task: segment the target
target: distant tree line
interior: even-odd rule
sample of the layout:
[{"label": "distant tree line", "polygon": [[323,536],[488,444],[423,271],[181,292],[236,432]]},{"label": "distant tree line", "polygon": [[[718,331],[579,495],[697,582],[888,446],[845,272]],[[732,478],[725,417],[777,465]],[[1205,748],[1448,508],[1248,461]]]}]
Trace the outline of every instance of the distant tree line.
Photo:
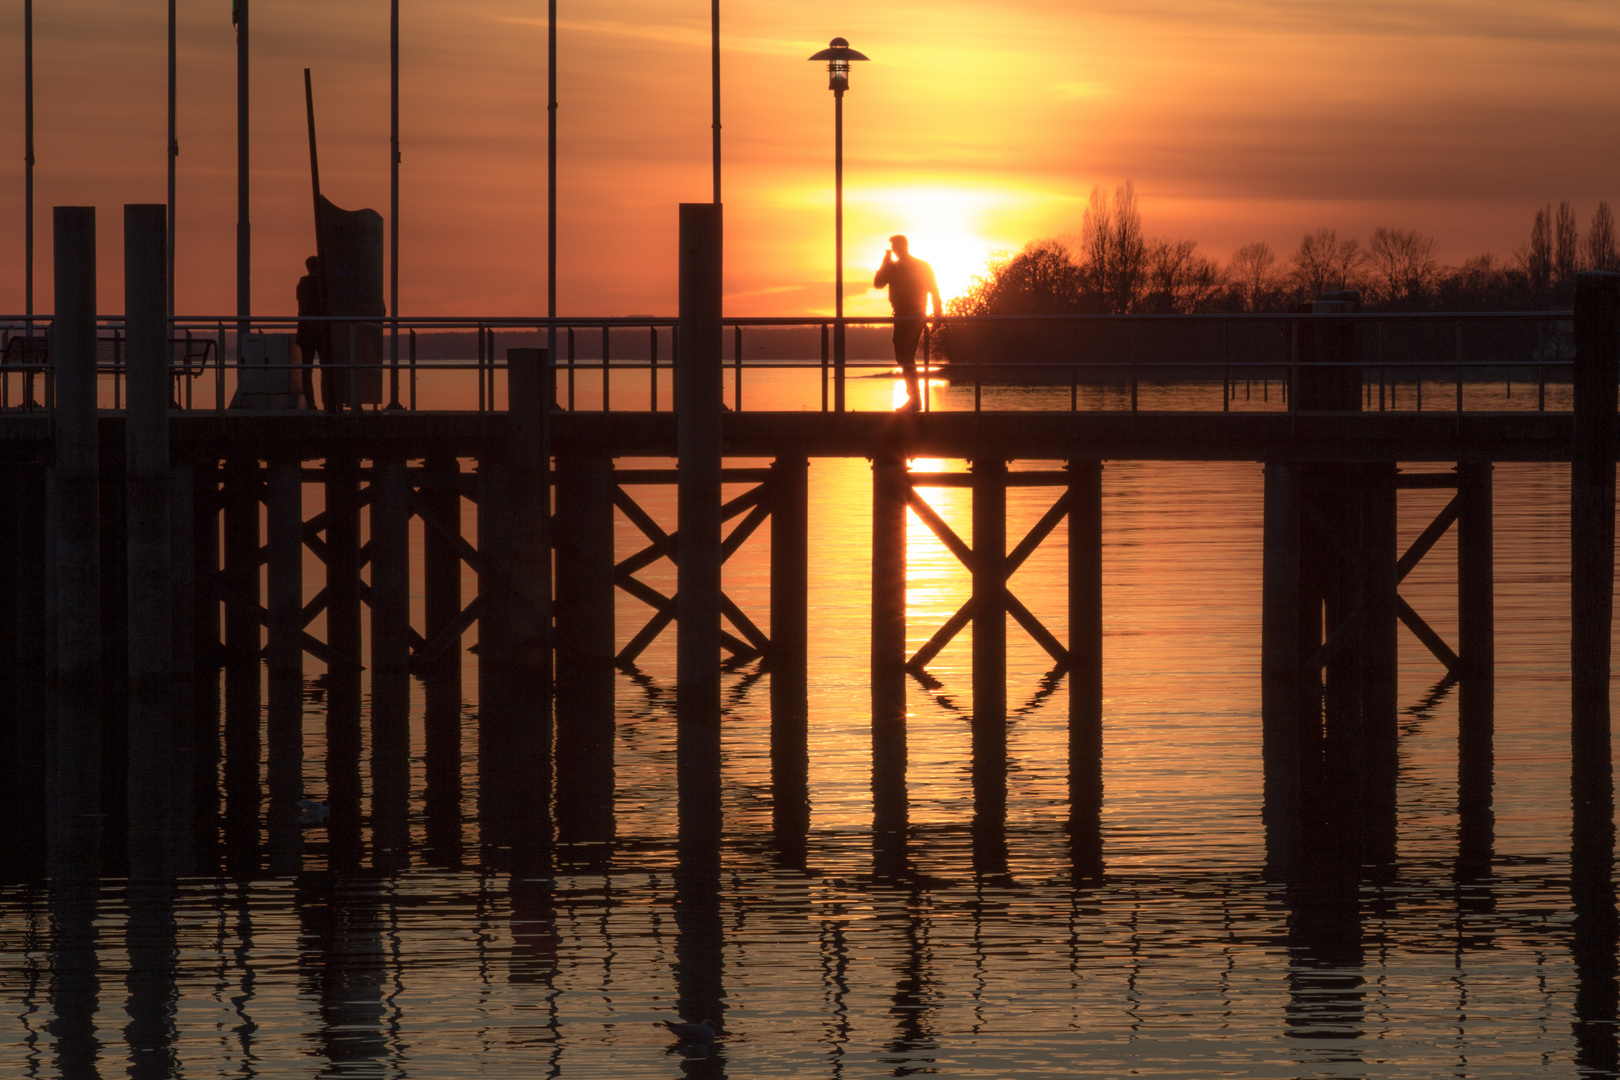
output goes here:
[{"label": "distant tree line", "polygon": [[1015,254],[995,259],[968,291],[948,304],[950,315],[987,315],[1289,311],[1327,291],[1358,289],[1364,310],[1409,311],[1548,310],[1572,305],[1576,272],[1587,269],[1620,270],[1620,246],[1610,205],[1600,201],[1582,236],[1569,201],[1537,210],[1528,239],[1506,261],[1485,253],[1451,267],[1438,261],[1436,240],[1413,229],[1376,227],[1366,243],[1326,227],[1306,234],[1287,263],[1263,241],[1243,245],[1224,265],[1200,252],[1196,241],[1150,238],[1144,235],[1133,183],[1126,181],[1110,196],[1099,186],[1092,190],[1078,241],[1038,240]]}]

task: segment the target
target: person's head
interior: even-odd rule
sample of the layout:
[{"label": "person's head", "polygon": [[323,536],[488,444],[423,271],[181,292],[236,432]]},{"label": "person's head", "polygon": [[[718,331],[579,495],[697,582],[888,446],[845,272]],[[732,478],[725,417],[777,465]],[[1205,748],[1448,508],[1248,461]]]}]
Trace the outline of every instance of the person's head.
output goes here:
[{"label": "person's head", "polygon": [[909,243],[906,236],[897,234],[889,238],[890,249],[899,257],[903,257],[907,255],[909,247]]},{"label": "person's head", "polygon": [[318,271],[319,267],[319,260],[318,256],[312,255],[306,258],[305,263],[307,270],[312,274]]}]

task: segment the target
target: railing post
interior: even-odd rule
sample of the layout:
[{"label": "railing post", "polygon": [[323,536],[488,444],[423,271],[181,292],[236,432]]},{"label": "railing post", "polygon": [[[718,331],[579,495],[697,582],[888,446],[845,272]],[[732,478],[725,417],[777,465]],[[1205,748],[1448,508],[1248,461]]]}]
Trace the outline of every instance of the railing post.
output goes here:
[{"label": "railing post", "polygon": [[846,411],[846,337],[844,321],[840,318],[833,324],[833,366],[834,388],[834,411],[841,413]]}]

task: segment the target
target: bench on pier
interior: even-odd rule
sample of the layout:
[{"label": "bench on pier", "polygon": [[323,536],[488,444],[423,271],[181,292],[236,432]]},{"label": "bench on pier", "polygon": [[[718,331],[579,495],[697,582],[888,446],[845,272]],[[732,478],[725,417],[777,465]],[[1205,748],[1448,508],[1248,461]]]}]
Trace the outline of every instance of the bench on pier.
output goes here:
[{"label": "bench on pier", "polygon": [[[176,401],[179,396],[180,379],[196,379],[206,370],[213,358],[217,342],[211,338],[194,338],[189,336],[169,339],[169,362],[171,374],[176,382]],[[0,353],[0,365],[27,369],[48,367],[50,360],[50,338],[48,334],[33,336],[8,336]],[[97,337],[96,368],[122,372],[128,339],[116,334]],[[33,396],[33,371],[27,370],[25,374],[23,409],[39,407]]]}]

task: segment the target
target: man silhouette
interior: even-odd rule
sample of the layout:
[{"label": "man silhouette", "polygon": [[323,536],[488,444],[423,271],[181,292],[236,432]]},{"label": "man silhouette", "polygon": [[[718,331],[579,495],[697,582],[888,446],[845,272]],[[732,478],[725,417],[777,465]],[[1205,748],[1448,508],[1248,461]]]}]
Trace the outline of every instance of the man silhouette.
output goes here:
[{"label": "man silhouette", "polygon": [[307,274],[299,280],[296,288],[297,310],[300,317],[295,340],[300,353],[302,391],[308,408],[317,408],[311,364],[322,363],[322,391],[328,411],[336,411],[336,397],[334,393],[332,373],[324,368],[330,360],[326,343],[327,323],[304,320],[303,316],[323,316],[327,314],[320,277],[320,262],[318,257],[312,255],[306,259]]},{"label": "man silhouette", "polygon": [[888,288],[890,301],[895,317],[893,341],[896,362],[903,370],[909,398],[902,409],[915,411],[922,407],[914,356],[924,330],[930,297],[936,317],[943,317],[943,306],[935,275],[930,264],[910,255],[908,238],[902,234],[889,237],[890,246],[874,278],[874,288]]}]

